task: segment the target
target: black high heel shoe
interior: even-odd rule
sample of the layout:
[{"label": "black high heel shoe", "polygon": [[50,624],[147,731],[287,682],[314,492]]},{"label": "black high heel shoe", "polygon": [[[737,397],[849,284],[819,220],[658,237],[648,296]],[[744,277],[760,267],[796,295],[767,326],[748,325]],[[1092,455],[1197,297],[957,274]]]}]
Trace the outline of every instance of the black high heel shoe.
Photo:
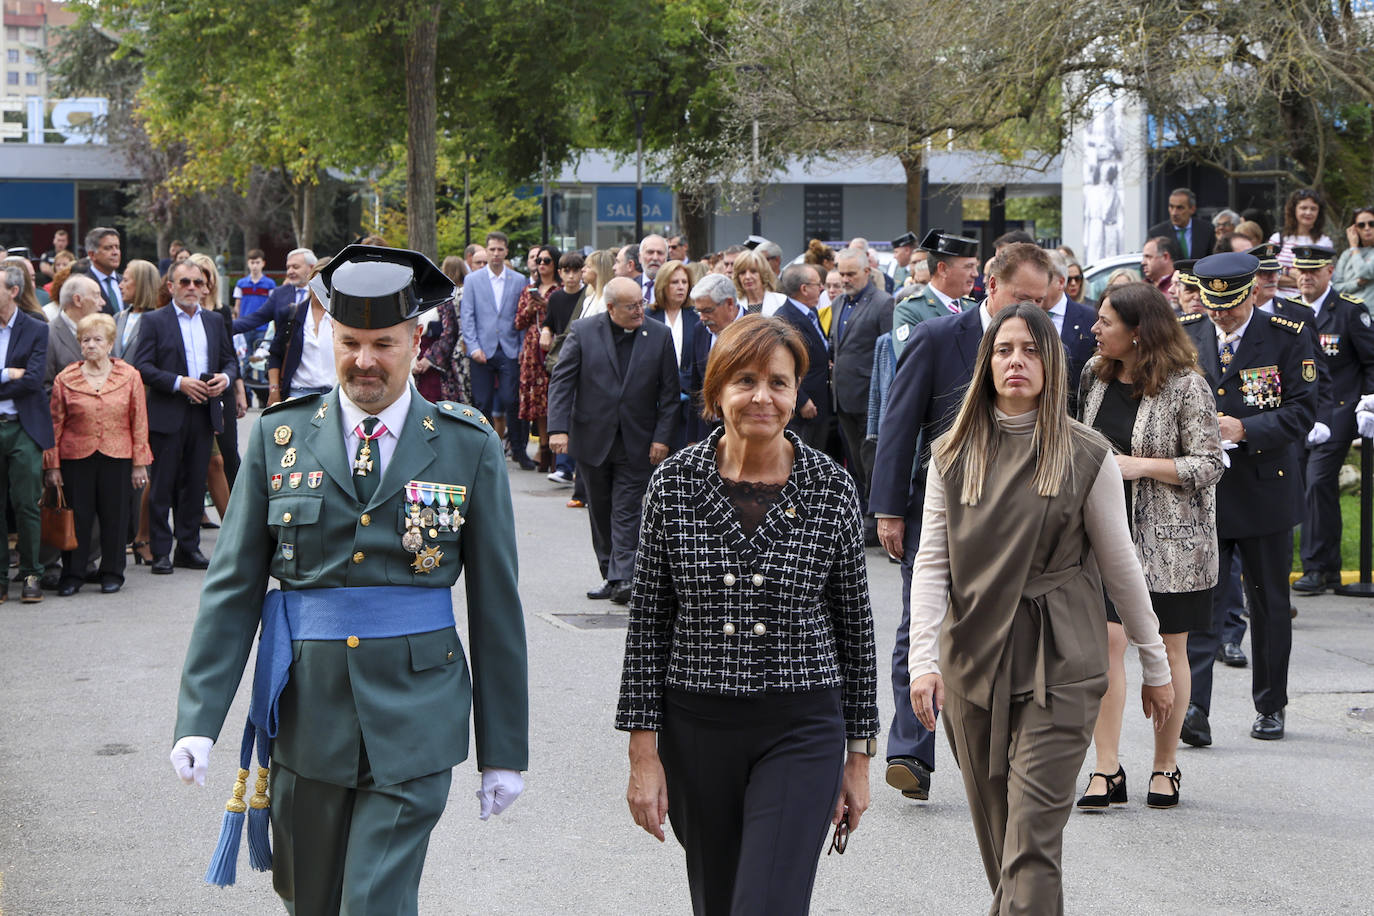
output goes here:
[{"label": "black high heel shoe", "polygon": [[152,563],[152,558],[148,541],[132,541],[132,552],[134,557],[135,565],[139,566]]},{"label": "black high heel shoe", "polygon": [[1157,793],[1153,791],[1148,791],[1146,802],[1148,807],[1155,808],[1171,808],[1177,806],[1179,802],[1179,793],[1181,781],[1181,770],[1176,764],[1174,771],[1154,771],[1151,775],[1151,782],[1154,776],[1162,776],[1169,780],[1173,788],[1173,793]]},{"label": "black high heel shoe", "polygon": [[1101,777],[1106,781],[1107,789],[1106,794],[1088,794],[1086,791],[1077,803],[1077,807],[1083,809],[1104,809],[1113,804],[1127,804],[1126,774],[1120,764],[1115,774],[1108,774],[1096,772],[1091,774],[1089,784],[1091,785],[1092,778]]}]

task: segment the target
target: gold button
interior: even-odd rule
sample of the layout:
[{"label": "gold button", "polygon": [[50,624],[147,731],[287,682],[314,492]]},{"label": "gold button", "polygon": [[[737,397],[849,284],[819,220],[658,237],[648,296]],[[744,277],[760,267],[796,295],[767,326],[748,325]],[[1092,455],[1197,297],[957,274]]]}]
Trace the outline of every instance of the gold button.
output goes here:
[{"label": "gold button", "polygon": [[349,635],[346,640],[346,644],[351,648],[356,648],[360,643],[359,638],[355,635]]},{"label": "gold button", "polygon": [[452,650],[448,650],[446,658],[449,660],[452,660],[454,656],[454,652]]},{"label": "gold button", "polygon": [[365,555],[362,551],[358,551],[353,554],[352,558],[352,562],[355,564],[361,563],[365,559]]},{"label": "gold button", "polygon": [[1283,470],[1280,470],[1277,472],[1279,477],[1283,477],[1285,475],[1284,474]]},{"label": "gold button", "polygon": [[730,573],[726,573],[723,577],[722,581],[727,587],[732,586],[736,583],[737,580],[734,574]]},{"label": "gold button", "polygon": [[283,514],[282,519],[284,523],[289,523],[292,519],[292,514],[288,511]]},{"label": "gold button", "polygon": [[751,576],[751,581],[754,586],[762,586],[764,583],[764,577],[760,574],[756,573]]},{"label": "gold button", "polygon": [[754,635],[761,636],[767,632],[767,629],[764,623],[758,622],[752,627]]},{"label": "gold button", "polygon": [[438,534],[437,529],[431,528],[428,532],[430,538],[437,538]]},{"label": "gold button", "polygon": [[733,636],[736,632],[736,628],[734,624],[728,622],[724,624],[722,629],[724,634],[728,636]]},{"label": "gold button", "polygon": [[360,519],[360,523],[365,527],[371,525],[371,518],[370,514],[364,513]]},{"label": "gold button", "polygon": [[784,510],[785,515],[790,518],[795,518],[797,513],[794,507],[789,507]]},{"label": "gold button", "polygon": [[1225,389],[1223,388],[1218,388],[1216,393],[1220,396],[1224,396],[1225,394]]}]

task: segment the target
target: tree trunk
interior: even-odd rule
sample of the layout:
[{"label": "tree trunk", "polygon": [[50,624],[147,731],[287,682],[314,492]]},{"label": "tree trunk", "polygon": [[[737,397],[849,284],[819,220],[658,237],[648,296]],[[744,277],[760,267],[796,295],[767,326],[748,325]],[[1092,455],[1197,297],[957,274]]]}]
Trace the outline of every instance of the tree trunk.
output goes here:
[{"label": "tree trunk", "polygon": [[307,182],[301,185],[299,230],[297,243],[299,247],[311,248],[313,244],[313,237],[315,230],[315,195],[316,187],[314,183]]},{"label": "tree trunk", "polygon": [[925,164],[925,150],[920,147],[912,147],[898,155],[904,169],[906,180],[906,229],[919,235],[923,235],[922,222],[922,192]]},{"label": "tree trunk", "polygon": [[710,250],[709,228],[711,205],[710,195],[699,191],[693,192],[682,191],[678,195],[678,204],[681,221],[681,231],[685,238],[689,256],[698,259],[703,258]]},{"label": "tree trunk", "polygon": [[436,75],[437,37],[440,8],[438,2],[418,5],[413,12],[404,48],[407,107],[407,230],[409,247],[437,261],[436,172],[437,149],[436,132]]}]

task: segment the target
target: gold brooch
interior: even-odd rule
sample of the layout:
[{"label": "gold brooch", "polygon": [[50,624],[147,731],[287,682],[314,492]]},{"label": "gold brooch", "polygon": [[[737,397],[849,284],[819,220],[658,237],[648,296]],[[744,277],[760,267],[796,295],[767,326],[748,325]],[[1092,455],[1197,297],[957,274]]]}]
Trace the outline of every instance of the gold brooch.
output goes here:
[{"label": "gold brooch", "polygon": [[411,564],[416,573],[427,574],[438,568],[443,557],[442,551],[437,547],[429,547],[415,553],[415,558]]},{"label": "gold brooch", "polygon": [[292,446],[284,453],[281,459],[281,467],[286,468],[293,467],[296,462],[296,449]]},{"label": "gold brooch", "polygon": [[274,431],[273,437],[276,445],[280,446],[284,446],[288,444],[292,435],[292,431],[290,427],[286,425],[280,425]]}]

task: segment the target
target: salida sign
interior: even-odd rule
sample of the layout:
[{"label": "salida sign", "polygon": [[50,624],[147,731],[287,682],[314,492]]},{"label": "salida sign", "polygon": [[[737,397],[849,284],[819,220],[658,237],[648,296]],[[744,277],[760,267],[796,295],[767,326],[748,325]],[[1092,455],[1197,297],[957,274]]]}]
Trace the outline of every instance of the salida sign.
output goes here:
[{"label": "salida sign", "polygon": [[[635,219],[635,188],[631,186],[603,186],[597,188],[597,221],[605,223],[633,223]],[[658,185],[650,186],[643,187],[643,220],[655,222],[672,222],[673,212],[673,194],[667,187]]]}]

